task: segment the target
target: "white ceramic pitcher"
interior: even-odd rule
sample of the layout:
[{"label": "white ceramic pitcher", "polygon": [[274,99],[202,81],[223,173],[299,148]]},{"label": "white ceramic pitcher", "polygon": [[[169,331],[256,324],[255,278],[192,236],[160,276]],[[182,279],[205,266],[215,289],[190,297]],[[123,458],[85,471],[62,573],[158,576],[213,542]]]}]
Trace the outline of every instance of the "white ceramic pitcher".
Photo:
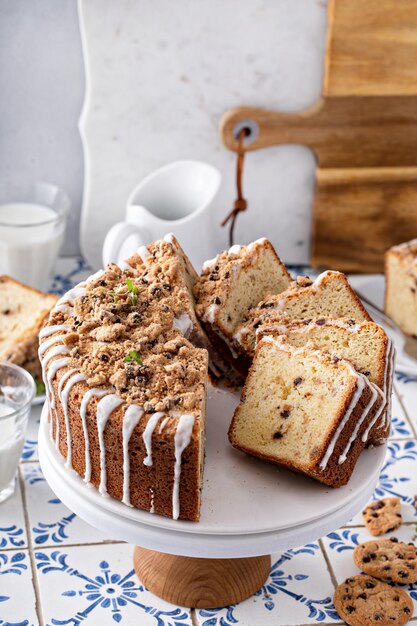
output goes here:
[{"label": "white ceramic pitcher", "polygon": [[175,235],[198,270],[210,254],[210,236],[212,225],[210,217],[210,205],[218,190],[221,180],[221,174],[215,167],[203,162],[191,160],[183,160],[171,163],[153,172],[138,184],[128,198],[125,221],[115,224],[107,234],[103,247],[103,264],[125,260],[140,247],[160,238],[170,232]]}]

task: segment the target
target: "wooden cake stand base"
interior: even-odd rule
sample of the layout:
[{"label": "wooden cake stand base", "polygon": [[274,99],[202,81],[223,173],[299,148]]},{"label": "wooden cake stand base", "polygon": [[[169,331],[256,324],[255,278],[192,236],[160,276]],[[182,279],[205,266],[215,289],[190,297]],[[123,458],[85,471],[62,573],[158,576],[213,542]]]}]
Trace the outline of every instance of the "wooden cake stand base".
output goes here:
[{"label": "wooden cake stand base", "polygon": [[213,608],[222,607],[239,602],[251,596],[262,587],[269,575],[271,560],[270,556],[226,559],[213,559],[178,556],[159,552],[135,546],[134,555],[134,568],[140,580],[151,592],[169,602],[182,606],[194,608]]}]

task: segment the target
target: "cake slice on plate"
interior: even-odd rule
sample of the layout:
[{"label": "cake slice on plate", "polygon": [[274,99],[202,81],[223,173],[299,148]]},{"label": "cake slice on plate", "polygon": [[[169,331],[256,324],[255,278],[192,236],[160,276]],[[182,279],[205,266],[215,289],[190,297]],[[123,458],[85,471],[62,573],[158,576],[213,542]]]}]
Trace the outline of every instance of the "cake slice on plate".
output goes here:
[{"label": "cake slice on plate", "polygon": [[45,319],[57,300],[57,296],[44,293],[21,283],[8,276],[2,275],[0,279],[0,300],[1,304],[0,317],[0,358],[10,361],[26,369],[39,383],[42,379],[41,367],[38,355],[38,333]]},{"label": "cake slice on plate", "polygon": [[277,295],[271,295],[250,310],[246,320],[242,322],[236,330],[233,337],[234,349],[245,358],[250,360],[253,356],[256,342],[256,333],[262,326],[277,322],[284,317],[293,320],[303,320],[323,317],[340,318],[347,318],[359,322],[371,319],[358,297],[350,285],[345,274],[334,271],[326,271],[313,281],[308,277],[299,276],[296,281],[292,282],[288,289]]},{"label": "cake slice on plate", "polygon": [[277,294],[287,289],[291,281],[291,277],[269,241],[264,238],[245,246],[235,245],[204,264],[200,279],[193,288],[196,299],[196,312],[212,342],[227,361],[240,373],[246,374],[247,366],[233,349],[233,336],[238,326],[246,317],[250,308],[254,306],[268,294]]},{"label": "cake slice on plate", "polygon": [[349,481],[360,453],[364,447],[363,435],[369,427],[375,405],[381,401],[377,390],[367,377],[357,372],[349,362],[306,348],[293,348],[280,337],[265,335],[257,345],[255,356],[244,387],[240,404],[236,410],[229,429],[229,439],[232,446],[247,453],[292,469],[333,487],[340,487]]},{"label": "cake slice on plate", "polygon": [[393,247],[388,250],[385,256],[385,272],[386,276],[385,299],[385,311],[402,330],[406,334],[417,339],[417,238],[410,241]]},{"label": "cake slice on plate", "polygon": [[322,350],[338,357],[349,360],[357,371],[365,376],[378,387],[378,392],[383,400],[376,411],[371,423],[371,430],[365,434],[365,444],[374,445],[382,444],[388,438],[390,429],[391,398],[393,371],[393,363],[395,351],[394,346],[382,327],[375,323],[367,321],[356,323],[352,320],[323,318],[307,321],[282,321],[270,327],[262,327],[257,336],[258,341],[265,335],[280,336],[289,344],[294,347],[299,348],[307,346]]}]

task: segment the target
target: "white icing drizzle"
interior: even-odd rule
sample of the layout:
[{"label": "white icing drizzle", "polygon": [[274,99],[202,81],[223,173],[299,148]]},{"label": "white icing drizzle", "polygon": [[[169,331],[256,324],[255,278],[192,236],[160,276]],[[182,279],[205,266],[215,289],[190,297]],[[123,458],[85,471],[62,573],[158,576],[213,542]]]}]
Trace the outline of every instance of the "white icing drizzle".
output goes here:
[{"label": "white icing drizzle", "polygon": [[144,412],[142,408],[137,405],[133,404],[126,409],[123,419],[123,427],[122,431],[123,435],[123,495],[122,502],[128,506],[132,506],[130,502],[130,469],[129,446],[130,439],[135,428],[139,422]]},{"label": "white icing drizzle", "polygon": [[85,295],[86,293],[85,283],[81,283],[76,286],[61,297],[58,301],[55,308],[62,304],[70,304],[72,307],[76,298],[80,296]]},{"label": "white icing drizzle", "polygon": [[94,281],[105,274],[105,270],[103,269],[101,269],[96,272],[90,275],[85,281],[87,283],[93,282]]},{"label": "white icing drizzle", "polygon": [[168,234],[163,237],[165,238],[163,238],[165,242],[170,244],[173,245],[174,243],[174,234],[172,233],[168,233]]},{"label": "white icing drizzle", "polygon": [[42,359],[42,367],[46,369],[46,365],[55,357],[61,354],[70,354],[70,351],[66,346],[62,345],[56,345],[58,346],[51,347],[48,352],[46,356]]},{"label": "white icing drizzle", "polygon": [[235,244],[229,248],[228,253],[229,254],[233,255],[238,254],[243,247],[242,245]]},{"label": "white icing drizzle", "polygon": [[346,412],[343,418],[340,422],[334,434],[320,463],[319,467],[323,470],[327,467],[328,462],[334,450],[336,444],[352,413],[359,401],[367,383],[367,379],[355,371],[353,367],[346,363],[352,373],[356,378],[356,388]]},{"label": "white icing drizzle", "polygon": [[178,519],[180,511],[179,502],[179,489],[181,472],[182,458],[182,454],[189,444],[191,440],[195,418],[192,414],[182,414],[179,419],[174,439],[175,449],[174,483],[173,487],[172,500],[173,519]]},{"label": "white icing drizzle", "polygon": [[50,347],[59,342],[62,342],[63,336],[63,334],[59,334],[47,339],[40,344],[38,351],[39,358],[41,358]]},{"label": "white icing drizzle", "polygon": [[250,243],[247,247],[249,249],[251,249],[258,245],[262,245],[268,240],[264,237],[262,237]]},{"label": "white icing drizzle", "polygon": [[323,272],[322,272],[314,281],[311,286],[314,288],[320,287],[321,284],[326,277],[333,275],[337,275],[341,274],[340,272],[332,270],[327,270]]},{"label": "white icing drizzle", "polygon": [[187,313],[183,312],[178,317],[174,318],[173,323],[173,329],[178,330],[184,337],[188,337],[190,333],[194,327],[193,323],[191,319]]},{"label": "white icing drizzle", "polygon": [[74,311],[72,306],[66,304],[62,304],[60,305],[56,305],[51,311],[51,315],[52,315],[57,312],[64,312],[68,314],[69,316],[74,317],[75,315]]},{"label": "white icing drizzle", "polygon": [[110,394],[102,398],[97,405],[97,424],[100,453],[100,479],[99,492],[103,495],[107,495],[107,491],[106,482],[107,484],[106,469],[105,449],[104,440],[104,431],[108,420],[113,410],[122,404],[123,400],[115,394]]},{"label": "white icing drizzle", "polygon": [[[61,393],[63,386],[70,376],[76,373],[78,371],[75,369],[70,369],[70,370],[64,373],[59,382],[58,387],[57,393],[59,398]],[[57,448],[59,445],[59,435],[60,431],[59,424],[59,417],[57,413],[56,418],[56,436],[55,440]],[[52,435],[51,438],[52,440]]]},{"label": "white icing drizzle", "polygon": [[213,258],[205,261],[203,264],[202,269],[203,271],[212,268],[216,264],[218,256],[217,258],[217,256]]},{"label": "white icing drizzle", "polygon": [[168,417],[165,417],[162,421],[159,428],[159,434],[161,434],[165,426],[170,419],[169,415]]},{"label": "white icing drizzle", "polygon": [[57,359],[52,362],[47,372],[46,380],[48,381],[46,386],[50,396],[50,408],[55,410],[55,398],[52,387],[52,382],[58,370],[70,364],[70,357],[62,357],[64,358]]},{"label": "white icing drizzle", "polygon": [[43,339],[57,332],[63,331],[61,332],[66,333],[69,329],[67,325],[63,324],[58,324],[60,325],[56,325],[46,326],[42,328],[39,334],[39,339]]},{"label": "white icing drizzle", "polygon": [[150,489],[151,497],[150,506],[149,512],[153,514],[154,512],[154,490],[151,486]]},{"label": "white icing drizzle", "polygon": [[94,397],[102,398],[112,392],[110,391],[97,388],[92,388],[87,391],[84,395],[81,402],[80,409],[80,414],[82,422],[85,444],[85,470],[84,481],[89,484],[91,477],[91,471],[90,448],[89,442],[88,431],[86,420],[86,414],[89,402]]},{"label": "white icing drizzle", "polygon": [[385,394],[378,388],[377,388],[380,393],[381,393],[383,401],[382,401],[380,406],[378,410],[369,424],[362,436],[362,441],[365,442],[368,440],[370,432],[377,421],[383,413],[386,408],[387,410],[387,403]]},{"label": "white icing drizzle", "polygon": [[146,246],[140,246],[137,251],[137,253],[140,257],[142,259],[143,263],[146,263],[146,261],[151,255],[149,251]]},{"label": "white icing drizzle", "polygon": [[[371,397],[360,418],[357,422],[353,431],[345,448],[340,456],[338,461],[339,465],[344,463],[347,459],[347,454],[349,453],[350,449],[357,437],[359,432],[362,425],[369,413],[376,403],[379,395],[381,398],[381,404],[377,412],[380,414],[384,406],[385,400],[382,391],[373,383],[368,380],[368,384],[370,388],[372,393]],[[366,441],[366,439],[364,440],[362,436],[362,441]]]},{"label": "white icing drizzle", "polygon": [[127,270],[129,271],[134,275],[138,275],[138,271],[125,261],[119,261],[117,264],[118,267],[123,271]]},{"label": "white icing drizzle", "polygon": [[215,304],[211,304],[207,309],[204,315],[204,320],[212,324],[214,323],[215,319],[216,312],[218,307],[219,306]]},{"label": "white icing drizzle", "polygon": [[152,436],[158,422],[160,418],[164,416],[164,412],[155,412],[150,418],[147,424],[142,436],[145,446],[147,455],[144,460],[143,464],[149,467],[153,465],[152,456]]},{"label": "white icing drizzle", "polygon": [[68,402],[69,394],[73,386],[78,382],[88,380],[85,376],[77,372],[74,376],[69,377],[65,385],[62,389],[60,396],[60,400],[63,408],[65,423],[66,427],[67,441],[67,456],[65,464],[67,468],[72,468],[72,454],[71,437],[69,420],[68,409]]}]

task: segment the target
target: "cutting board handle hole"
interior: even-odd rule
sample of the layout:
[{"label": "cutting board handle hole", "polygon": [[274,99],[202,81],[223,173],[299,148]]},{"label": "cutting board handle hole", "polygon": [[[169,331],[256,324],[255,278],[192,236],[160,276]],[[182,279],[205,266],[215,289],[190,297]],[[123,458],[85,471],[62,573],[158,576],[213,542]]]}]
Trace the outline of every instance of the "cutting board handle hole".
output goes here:
[{"label": "cutting board handle hole", "polygon": [[236,142],[238,141],[239,133],[243,130],[245,131],[245,135],[243,143],[247,145],[255,141],[259,135],[259,128],[258,123],[254,121],[249,119],[245,119],[235,124],[233,131],[233,135]]}]

